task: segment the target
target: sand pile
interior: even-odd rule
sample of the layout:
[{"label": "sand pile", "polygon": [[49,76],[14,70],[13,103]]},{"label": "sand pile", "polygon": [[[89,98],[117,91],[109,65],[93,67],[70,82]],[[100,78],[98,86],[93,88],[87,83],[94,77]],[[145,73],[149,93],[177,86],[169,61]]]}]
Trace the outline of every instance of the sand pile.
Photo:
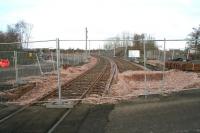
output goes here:
[{"label": "sand pile", "polygon": [[164,80],[162,80],[163,76],[162,72],[148,71],[147,72],[143,71],[129,71],[122,73],[118,75],[118,80],[117,84],[113,85],[111,89],[111,95],[114,96],[134,95],[137,95],[144,94],[145,83],[144,82],[144,76],[146,73],[147,77],[146,87],[149,93],[159,93],[160,90],[167,92],[170,91],[178,91],[184,89],[188,89],[195,86],[198,87],[200,87],[200,85],[198,86],[199,82],[200,83],[200,79],[197,74],[197,73],[190,72],[186,72],[174,70],[171,70],[164,73]]},{"label": "sand pile", "polygon": [[[99,96],[86,98],[83,102],[95,104],[109,103],[113,103],[114,104],[120,102],[118,101],[126,100],[130,100],[140,95],[144,95],[146,93],[151,94],[155,94],[163,92],[168,92],[177,91],[194,88],[200,88],[200,78],[197,73],[190,72],[186,72],[175,70],[171,70],[164,73],[164,80],[162,80],[163,78],[163,73],[160,71],[127,71],[122,73],[118,73],[118,78],[117,83],[112,85],[111,88],[110,94],[106,96],[101,97]],[[144,75],[146,74],[147,76],[147,81],[146,86],[147,90],[145,91]]]},{"label": "sand pile", "polygon": [[64,71],[61,72],[65,73],[80,73],[89,69],[93,67],[95,63],[96,64],[97,63],[97,59],[93,57],[91,57],[89,61],[90,62],[81,66],[73,67],[69,67]]},{"label": "sand pile", "polygon": [[155,72],[147,71],[149,72],[139,71],[127,71],[122,74],[123,76],[120,77],[124,79],[122,80],[129,81],[144,81],[145,77],[145,73],[146,75],[146,79],[149,80],[162,80],[163,78],[163,73],[159,71]]}]

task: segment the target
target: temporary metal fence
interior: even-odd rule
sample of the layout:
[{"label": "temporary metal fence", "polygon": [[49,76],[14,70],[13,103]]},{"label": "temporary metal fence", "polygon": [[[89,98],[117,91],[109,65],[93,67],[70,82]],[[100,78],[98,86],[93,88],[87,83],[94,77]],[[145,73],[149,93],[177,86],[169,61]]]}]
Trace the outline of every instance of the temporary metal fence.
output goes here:
[{"label": "temporary metal fence", "polygon": [[5,69],[1,69],[0,67],[0,82],[3,82],[11,79],[15,79],[15,62],[14,55],[14,51],[1,51],[0,54],[1,59],[8,59],[10,62],[10,67]]},{"label": "temporary metal fence", "polygon": [[[0,81],[3,82],[10,82],[14,83],[14,82],[18,83],[22,82],[23,78],[32,76],[36,76],[43,75],[43,73],[50,72],[54,70],[53,68],[53,64],[55,61],[44,60],[44,58],[39,56],[41,55],[40,54],[36,52],[31,51],[27,52],[13,51],[12,52],[8,51],[0,51],[0,57],[3,59],[8,59],[10,62],[10,66],[7,68],[0,68]],[[6,57],[2,55],[6,55],[8,57]]]},{"label": "temporary metal fence", "polygon": [[[84,52],[76,52],[78,51],[74,49],[68,50],[64,50],[63,46],[58,50],[56,46],[56,44],[57,40],[49,40],[45,41],[37,41],[29,42],[32,48],[28,49],[24,49],[12,51],[1,51],[0,49],[0,59],[8,59],[10,64],[9,67],[4,68],[0,67],[0,83],[18,83],[25,82],[27,76],[29,81],[31,76],[41,76],[47,73],[55,72],[57,69],[57,51],[60,51],[60,63],[59,67],[61,67],[65,64],[69,65],[70,66],[75,66],[83,63],[86,62],[86,58]],[[11,43],[0,43],[0,45],[7,45],[5,46],[12,44],[19,44],[18,42],[15,42]],[[59,44],[62,46],[62,43]],[[47,46],[50,44],[50,47]],[[58,40],[60,43],[59,39]],[[42,44],[42,49],[41,47]]]},{"label": "temporary metal fence", "polygon": [[[195,69],[194,64],[200,64],[200,45],[195,45],[191,46],[192,42],[195,42],[200,40],[198,39],[167,39],[163,38],[165,39],[155,40],[147,40],[149,39],[143,40],[119,40],[121,39],[115,40],[92,40],[95,41],[104,41],[111,46],[109,48],[107,44],[107,50],[106,54],[107,56],[124,58],[126,60],[134,61],[137,63],[139,63],[145,67],[145,71],[147,71],[151,70],[146,68],[149,68],[154,69],[162,71],[162,77],[160,83],[160,91],[156,92],[158,93],[164,93],[166,90],[165,86],[167,86],[165,82],[166,78],[165,74],[166,68],[166,62],[170,61],[185,62],[189,62],[192,64]],[[149,94],[149,90],[148,86],[151,79],[147,78],[147,72],[144,75],[144,93],[145,97]],[[129,50],[136,50],[140,51],[140,57],[129,57]],[[152,43],[156,45],[154,47]]]},{"label": "temporary metal fence", "polygon": [[[196,76],[195,76],[191,73],[191,70],[198,71],[200,71],[200,65],[196,65],[200,63],[200,56],[199,45],[196,46],[195,51],[191,51],[192,47],[188,45],[188,42],[196,41],[194,40],[184,39],[180,39],[170,40],[164,39],[162,40],[152,40],[157,47],[148,47],[148,41],[150,40],[140,40],[140,45],[143,46],[138,49],[134,46],[134,40],[129,40],[133,43],[131,47],[135,50],[139,50],[140,52],[140,57],[130,58],[128,56],[128,50],[130,50],[128,46],[120,49],[125,51],[124,52],[124,56],[120,57],[126,59],[139,63],[145,67],[144,82],[143,80],[144,86],[144,95],[146,96],[150,94],[151,93],[164,93],[170,91],[176,91],[190,87],[197,82],[198,82],[189,77],[192,76],[196,77],[197,79],[197,73]],[[160,81],[158,82],[151,78],[151,76],[148,77],[150,68],[151,69],[156,69],[162,71],[162,77],[160,77]],[[175,71],[170,73],[170,72],[165,71],[170,69],[171,68],[172,69],[185,70],[189,70],[190,72],[184,73],[185,72],[180,73]],[[160,85],[159,90],[155,91],[155,84],[161,84]],[[176,62],[174,67],[172,67],[168,65],[171,65],[167,62],[172,62],[173,66],[175,61]],[[181,44],[182,42],[182,48],[176,48],[178,47],[176,46]],[[116,50],[113,50],[113,56],[116,56]],[[188,66],[192,67],[189,69],[185,67],[190,67]],[[118,49],[115,47],[113,47],[113,49]],[[169,46],[170,44],[171,48]],[[125,40],[120,40],[123,41]],[[173,44],[174,46],[171,45]],[[193,64],[192,66],[190,65]],[[155,83],[154,85],[153,82]]]},{"label": "temporary metal fence", "polygon": [[[115,44],[116,40],[88,40],[90,45],[97,44],[96,50],[82,50],[77,50],[69,43],[80,43],[81,41],[81,46],[84,46],[85,40],[63,40],[55,39],[57,40],[35,41],[29,42],[31,49],[24,49],[23,51],[17,50],[19,51],[0,51],[0,58],[9,59],[10,63],[10,67],[5,69],[0,68],[0,83],[11,81],[14,81],[15,83],[19,83],[24,81],[24,77],[37,76],[45,76],[45,72],[46,73],[56,72],[57,76],[57,80],[59,91],[59,100],[61,100],[61,95],[60,70],[61,66],[65,64],[72,65],[77,65],[86,62],[88,57],[90,53],[92,54],[108,56],[117,56],[123,58],[132,60],[132,58],[128,58],[128,52],[134,45],[134,43],[140,41],[142,46],[138,48],[134,48],[134,50],[141,50],[140,58],[133,58],[136,60],[143,64],[145,68],[146,68],[149,60],[158,60],[164,65],[161,65],[161,69],[163,72],[163,76],[161,86],[161,91],[165,90],[164,89],[165,79],[165,64],[166,60],[173,60],[179,58],[183,58],[183,60],[189,59],[189,53],[187,47],[183,50],[175,49],[170,50],[166,49],[168,44],[172,42],[182,42],[195,41],[193,40],[180,39],[170,40],[165,39],[159,40],[152,40],[156,45],[160,45],[162,47],[148,47],[148,40],[118,40],[118,42],[124,42],[122,41],[131,42],[129,47],[128,45],[122,46],[118,46]],[[107,49],[104,48],[103,45],[106,42],[113,42],[113,46]],[[144,79],[145,87],[145,95],[148,95],[148,84],[147,86],[148,79],[146,78]],[[12,43],[0,43],[0,45],[19,44],[21,42],[14,42]],[[65,45],[70,45],[71,49],[69,50],[63,50],[66,48]],[[195,51],[195,54],[200,53],[197,51]],[[101,43],[101,47],[97,46]],[[147,69],[144,71],[148,71]]]}]

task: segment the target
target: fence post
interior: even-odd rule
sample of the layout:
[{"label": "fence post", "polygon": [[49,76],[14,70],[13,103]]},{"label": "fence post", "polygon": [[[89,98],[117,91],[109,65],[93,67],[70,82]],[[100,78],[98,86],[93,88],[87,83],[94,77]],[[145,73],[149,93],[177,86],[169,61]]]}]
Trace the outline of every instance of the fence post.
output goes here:
[{"label": "fence post", "polygon": [[55,71],[55,67],[54,63],[53,52],[51,52],[51,56],[53,67],[54,72]]},{"label": "fence post", "polygon": [[66,61],[68,65],[70,64],[69,61],[68,55],[68,51],[67,49],[66,57]]},{"label": "fence post", "polygon": [[63,54],[61,54],[62,62],[62,66],[64,63],[63,58]]},{"label": "fence post", "polygon": [[17,51],[14,51],[14,55],[15,67],[15,72],[16,84],[20,83],[19,82],[18,68],[17,61]]},{"label": "fence post", "polygon": [[90,40],[89,42],[89,57],[90,55]]},{"label": "fence post", "polygon": [[174,58],[174,53],[175,55],[174,50],[173,48],[172,55],[172,61]]},{"label": "fence post", "polygon": [[78,56],[78,66],[80,63],[80,53],[76,56]]},{"label": "fence post", "polygon": [[[99,45],[99,49],[98,53],[99,51],[98,55],[100,56],[101,55],[100,50],[100,43]],[[115,56],[115,49],[114,51],[114,58]]]},{"label": "fence post", "polygon": [[41,70],[41,65],[39,61],[39,59],[37,54],[36,52],[36,57],[38,64],[41,75],[43,75],[42,68]]},{"label": "fence post", "polygon": [[127,49],[128,45],[127,47],[128,43],[127,45],[127,40],[125,40],[125,46],[126,44],[124,54],[124,58],[127,59]]},{"label": "fence post", "polygon": [[166,43],[166,39],[164,37],[164,46],[163,59],[164,57],[163,61],[164,59],[163,63],[164,61],[163,68],[163,74],[162,87],[162,93],[164,91],[165,85],[165,68],[166,56],[166,52],[165,47]]},{"label": "fence post", "polygon": [[73,65],[75,65],[75,57],[74,48],[73,51]]},{"label": "fence post", "polygon": [[57,55],[57,76],[58,80],[57,87],[58,85],[58,90],[59,98],[58,96],[59,100],[60,101],[58,101],[60,105],[62,103],[61,98],[61,90],[60,77],[60,49],[59,42],[59,38],[56,39]]},{"label": "fence post", "polygon": [[146,69],[147,71],[146,66],[146,45],[145,47],[146,43],[145,45],[145,40],[143,40],[143,44],[144,58],[144,65],[145,71],[144,78],[145,86],[144,90],[145,94],[144,93],[145,97],[146,99],[147,97],[147,80]]},{"label": "fence post", "polygon": [[116,50],[115,52],[116,48],[115,43],[114,45],[114,57],[116,57]]}]

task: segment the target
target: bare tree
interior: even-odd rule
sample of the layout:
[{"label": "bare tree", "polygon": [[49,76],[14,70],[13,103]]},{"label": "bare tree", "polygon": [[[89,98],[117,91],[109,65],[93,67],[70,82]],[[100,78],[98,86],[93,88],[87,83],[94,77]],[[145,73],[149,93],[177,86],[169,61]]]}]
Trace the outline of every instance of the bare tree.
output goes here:
[{"label": "bare tree", "polygon": [[20,21],[19,22],[15,24],[16,31],[20,34],[20,38],[21,40],[19,41],[24,42],[24,47],[28,48],[28,43],[31,36],[31,32],[33,27],[33,25],[25,22],[25,21],[22,20]]},{"label": "bare tree", "polygon": [[[5,32],[0,31],[0,43],[4,43],[15,42],[19,42],[19,38],[20,38],[19,34],[17,33],[15,29],[12,25],[8,25],[7,27],[7,31]],[[0,46],[0,50],[6,51],[9,50],[15,50],[21,48],[20,46],[22,45],[18,44],[1,44]]]},{"label": "bare tree", "polygon": [[[7,25],[7,30],[6,32],[0,31],[0,43],[18,42],[21,42],[21,43],[21,44],[18,43],[10,45],[12,44],[7,45],[3,44],[0,47],[1,50],[11,50],[22,49],[22,47],[27,47],[28,49],[28,44],[31,34],[31,30],[32,32],[33,25],[25,22],[23,21],[19,21],[19,22],[15,24]],[[24,42],[23,45],[22,42]]]},{"label": "bare tree", "polygon": [[134,34],[133,39],[133,47],[132,45],[133,48],[138,50],[143,51],[143,44],[142,40],[145,39],[145,35],[143,34]]},{"label": "bare tree", "polygon": [[[158,49],[155,42],[151,40],[155,39],[153,37],[149,35],[147,37],[147,35],[143,33],[144,34],[134,34],[134,35],[128,32],[123,32],[118,36],[109,38],[108,40],[112,40],[114,41],[109,41],[105,42],[104,47],[106,49],[113,49],[115,47],[117,50],[118,48],[117,53],[118,53],[122,54],[120,55],[126,57],[128,53],[128,50],[132,49],[139,50],[143,53],[143,42],[142,40],[146,39],[147,41],[145,42],[146,46],[147,49],[153,51],[158,50]],[[133,40],[132,42],[129,40]]]},{"label": "bare tree", "polygon": [[196,59],[200,57],[200,54],[199,56],[198,51],[200,51],[200,39],[199,41],[200,37],[200,24],[198,28],[193,28],[193,31],[188,35],[190,39],[193,39],[195,41],[188,41],[187,43],[189,44],[189,48],[191,48],[195,49],[195,56],[192,58]]}]

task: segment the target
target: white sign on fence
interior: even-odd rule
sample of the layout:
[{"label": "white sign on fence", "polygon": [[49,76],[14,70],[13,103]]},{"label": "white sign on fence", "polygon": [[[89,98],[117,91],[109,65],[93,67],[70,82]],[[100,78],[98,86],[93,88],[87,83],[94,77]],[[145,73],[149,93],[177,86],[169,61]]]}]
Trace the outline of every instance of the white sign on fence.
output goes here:
[{"label": "white sign on fence", "polygon": [[129,50],[128,53],[128,57],[130,57],[139,58],[140,56],[140,51],[138,50]]}]

